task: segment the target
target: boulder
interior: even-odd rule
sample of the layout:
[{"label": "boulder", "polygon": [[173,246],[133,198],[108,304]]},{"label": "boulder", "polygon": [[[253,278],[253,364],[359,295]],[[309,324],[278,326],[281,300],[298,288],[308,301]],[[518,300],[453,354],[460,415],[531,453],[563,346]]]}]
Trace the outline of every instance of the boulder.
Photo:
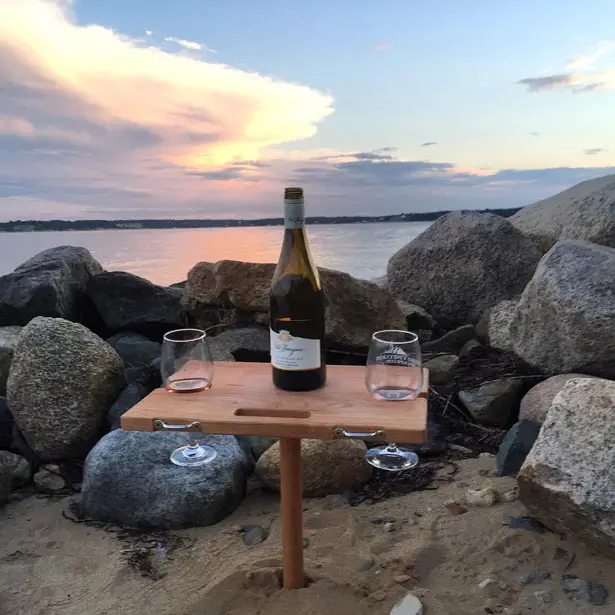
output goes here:
[{"label": "boulder", "polygon": [[30,447],[41,459],[51,461],[80,456],[87,452],[104,421],[106,413],[125,384],[123,365],[120,357],[110,346],[83,326],[63,319],[37,317],[24,327],[15,350],[7,386],[7,399],[16,424]]},{"label": "boulder", "polygon": [[459,391],[459,399],[475,419],[481,424],[503,428],[510,423],[518,409],[523,387],[523,381],[518,378],[504,378],[485,383],[476,388]]},{"label": "boulder", "polygon": [[24,325],[37,316],[47,316],[60,317],[70,320],[79,320],[82,314],[86,285],[91,277],[102,272],[102,267],[84,247],[61,246],[43,251],[16,268],[12,273],[0,277],[0,325]]},{"label": "boulder", "polygon": [[[97,443],[86,459],[82,489],[82,512],[87,518],[145,529],[173,529],[211,525],[220,521],[233,512],[243,499],[246,488],[247,461],[235,437],[165,432],[140,432],[116,430],[109,433]],[[198,441],[216,449],[217,457],[209,464],[192,468],[177,467],[168,458],[174,449],[185,444],[189,435]]]},{"label": "boulder", "polygon": [[10,493],[13,489],[24,485],[28,483],[32,474],[30,465],[27,460],[14,453],[7,451],[0,451],[0,506],[5,503]]},{"label": "boulder", "polygon": [[249,459],[256,461],[261,457],[263,453],[273,446],[279,439],[275,437],[259,436],[237,436],[237,440]]},{"label": "boulder", "polygon": [[387,271],[389,286],[397,298],[416,303],[426,309],[444,329],[451,329],[469,323],[476,323],[484,311],[500,301],[520,294],[532,275],[541,255],[538,247],[507,220],[496,215],[457,211],[439,218],[422,233],[390,258]]},{"label": "boulder", "polygon": [[106,340],[116,351],[123,361],[126,367],[143,367],[150,364],[161,355],[161,344],[157,342],[152,341],[148,338],[138,333],[132,332],[122,332],[114,335]]},{"label": "boulder", "polygon": [[439,338],[422,344],[421,348],[423,352],[443,353],[454,354],[459,354],[466,343],[476,338],[476,332],[473,325],[465,325],[448,332]]},{"label": "boulder", "polygon": [[422,330],[434,330],[436,323],[432,316],[425,310],[419,306],[412,304],[398,298],[397,303],[406,321],[406,326],[409,331],[416,332]]},{"label": "boulder", "polygon": [[6,395],[6,384],[13,355],[14,350],[23,327],[19,326],[6,326],[0,328],[0,395]]},{"label": "boulder", "polygon": [[512,350],[513,344],[510,328],[513,317],[518,304],[518,300],[505,300],[500,302],[487,311],[486,315],[487,323],[486,321],[487,342],[490,346],[505,350]]},{"label": "boulder", "polygon": [[546,379],[530,389],[524,396],[521,401],[519,415],[519,420],[527,420],[542,425],[552,404],[554,398],[565,386],[571,379],[587,377],[586,375],[577,373],[571,374],[562,374]]},{"label": "boulder", "polygon": [[569,239],[585,240],[598,244],[615,247],[615,174],[583,182],[553,196],[523,208],[510,218],[511,223],[523,233],[533,238],[544,252],[548,251],[557,241]]},{"label": "boulder", "polygon": [[429,371],[429,381],[431,385],[439,386],[448,384],[452,382],[457,366],[459,363],[459,359],[456,355],[448,354],[444,354],[425,361],[424,365]]},{"label": "boulder", "polygon": [[270,349],[270,337],[269,330],[263,327],[245,327],[247,328],[233,329],[224,332],[210,339],[210,347],[212,351],[217,350],[218,356],[223,349],[231,355],[231,360],[237,359],[242,360],[262,361],[265,362],[269,361]]},{"label": "boulder", "polygon": [[[360,488],[371,479],[372,467],[365,461],[366,447],[363,441],[353,440],[335,440],[329,441],[305,439],[301,443],[303,494],[306,497],[320,497]],[[276,443],[261,455],[256,464],[255,472],[258,477],[268,488],[279,491],[280,485],[280,443]]]},{"label": "boulder", "polygon": [[523,293],[513,316],[510,328],[515,353],[549,375],[577,372],[608,378],[615,378],[615,326],[615,249],[581,241],[563,241],[557,243],[542,259],[534,275]]},{"label": "boulder", "polygon": [[13,424],[13,418],[8,406],[6,398],[2,396],[0,399],[0,450],[7,450],[11,448]]},{"label": "boulder", "polygon": [[135,381],[127,385],[122,391],[112,405],[107,414],[107,419],[109,426],[112,430],[121,428],[121,416],[148,395],[152,390],[139,381]]},{"label": "boulder", "polygon": [[518,475],[520,498],[530,514],[554,531],[572,534],[600,550],[615,554],[615,473],[612,468],[615,454],[615,422],[612,417],[615,406],[615,382],[595,378],[571,379],[561,392],[556,395],[537,439]]},{"label": "boulder", "polygon": [[531,421],[525,420],[520,420],[509,429],[501,443],[496,458],[498,474],[502,476],[512,476],[517,474],[535,442],[538,436],[540,429],[540,425]]},{"label": "boulder", "polygon": [[105,272],[91,278],[87,286],[87,294],[95,309],[107,329],[112,332],[125,331],[133,331],[157,340],[170,330],[186,327],[187,322],[181,303],[183,290],[181,289],[156,285],[138,276],[124,272]]}]

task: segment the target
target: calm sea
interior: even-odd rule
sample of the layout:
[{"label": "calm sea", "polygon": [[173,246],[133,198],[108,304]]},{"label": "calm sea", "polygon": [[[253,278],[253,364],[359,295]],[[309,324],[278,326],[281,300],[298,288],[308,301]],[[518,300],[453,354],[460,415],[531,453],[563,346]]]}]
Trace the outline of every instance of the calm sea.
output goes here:
[{"label": "calm sea", "polygon": [[[90,250],[96,259],[108,270],[121,270],[131,272],[159,284],[170,284],[184,280],[189,269],[197,262],[229,259],[256,262],[277,262],[283,231],[281,227],[251,227],[247,228],[83,231],[20,233],[0,233],[0,274],[7,273],[35,254],[45,249],[62,245],[82,246]],[[399,249],[427,228],[430,223],[372,223],[343,225],[312,225],[307,229],[313,255],[318,265],[347,272],[356,277],[368,279],[384,275],[389,258]]]}]

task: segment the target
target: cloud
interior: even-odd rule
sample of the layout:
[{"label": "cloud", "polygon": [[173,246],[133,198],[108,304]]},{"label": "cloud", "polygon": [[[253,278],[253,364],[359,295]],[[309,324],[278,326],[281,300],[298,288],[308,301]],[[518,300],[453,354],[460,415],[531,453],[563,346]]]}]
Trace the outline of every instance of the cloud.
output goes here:
[{"label": "cloud", "polygon": [[373,49],[378,52],[386,52],[391,50],[392,49],[392,45],[390,42],[382,41],[375,44],[374,43]]},{"label": "cloud", "polygon": [[531,132],[527,134],[530,136],[537,137],[541,136],[539,132]]},{"label": "cloud", "polygon": [[148,36],[152,36],[153,32],[150,30],[146,30],[145,33]]},{"label": "cloud", "polygon": [[421,144],[421,147],[428,147],[437,145],[437,142],[433,141],[428,141],[430,142],[425,142]]},{"label": "cloud", "polygon": [[584,150],[584,154],[587,155],[591,156],[592,155],[596,155],[601,153],[608,152],[608,149],[604,148],[590,148]]},{"label": "cloud", "polygon": [[182,47],[187,50],[192,51],[206,51],[210,53],[217,54],[216,50],[212,49],[201,43],[178,38],[176,37],[165,37],[163,41],[174,43]]},{"label": "cloud", "polygon": [[573,58],[568,64],[568,69],[573,71],[580,70],[584,70],[593,68],[597,60],[615,47],[615,42],[610,41],[600,43],[584,54]]}]

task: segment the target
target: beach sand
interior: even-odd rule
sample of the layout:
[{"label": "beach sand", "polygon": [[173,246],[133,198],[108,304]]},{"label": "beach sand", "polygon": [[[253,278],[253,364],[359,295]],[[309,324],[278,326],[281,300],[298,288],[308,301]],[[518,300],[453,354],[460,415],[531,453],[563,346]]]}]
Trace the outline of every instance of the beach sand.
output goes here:
[{"label": "beach sand", "polygon": [[[597,606],[565,596],[560,578],[564,571],[615,589],[615,561],[593,554],[577,543],[548,532],[543,534],[507,527],[508,517],[526,514],[519,501],[469,509],[461,515],[444,504],[450,499],[461,499],[468,489],[492,486],[504,493],[516,485],[515,479],[493,477],[494,459],[480,458],[458,462],[459,470],[452,480],[446,477],[452,466],[443,467],[437,489],[417,492],[371,505],[340,506],[340,497],[305,500],[306,569],[311,581],[306,589],[290,591],[279,588],[281,557],[279,503],[276,495],[256,488],[234,514],[215,526],[171,533],[184,538],[187,544],[167,555],[154,547],[152,563],[163,577],[144,576],[126,561],[135,544],[118,538],[118,534],[68,520],[61,514],[69,509],[70,497],[55,501],[34,497],[9,504],[0,514],[0,614],[5,615],[323,615],[388,615],[395,604],[410,590],[423,601],[425,615],[476,615],[482,613],[580,615],[615,613],[615,603]],[[249,548],[235,526],[252,524],[271,529],[267,540]],[[553,578],[523,585],[522,576],[549,571]],[[394,517],[393,531],[378,518]],[[487,588],[478,587],[485,579],[495,579]]]}]

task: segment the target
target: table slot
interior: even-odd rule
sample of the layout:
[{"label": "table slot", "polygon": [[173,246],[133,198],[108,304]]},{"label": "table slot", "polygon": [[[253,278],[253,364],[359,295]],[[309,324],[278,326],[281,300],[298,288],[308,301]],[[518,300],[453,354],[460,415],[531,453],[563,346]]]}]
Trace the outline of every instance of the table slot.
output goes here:
[{"label": "table slot", "polygon": [[307,419],[311,417],[311,412],[306,410],[292,410],[273,408],[237,408],[234,413],[237,416],[273,418]]}]

